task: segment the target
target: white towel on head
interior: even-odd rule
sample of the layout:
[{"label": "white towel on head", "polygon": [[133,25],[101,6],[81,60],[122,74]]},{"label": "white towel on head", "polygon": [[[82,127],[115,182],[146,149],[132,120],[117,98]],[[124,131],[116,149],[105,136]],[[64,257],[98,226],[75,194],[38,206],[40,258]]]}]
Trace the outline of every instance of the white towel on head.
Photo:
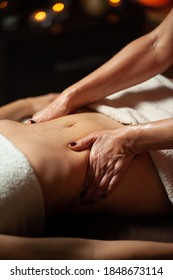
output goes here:
[{"label": "white towel on head", "polygon": [[0,135],[0,234],[4,234],[19,235],[28,236],[39,235],[43,232],[44,224],[44,205],[43,198],[40,186],[37,178],[30,164],[25,156],[7,139],[4,136]]},{"label": "white towel on head", "polygon": [[[99,101],[88,106],[92,110],[99,112],[108,116],[123,124],[133,124],[149,122],[173,117],[173,83],[168,79],[161,75],[158,75],[144,82],[137,85],[113,94]],[[167,192],[169,199],[173,204],[173,150],[162,150],[160,151],[151,151],[150,154],[153,161],[160,177]]]}]

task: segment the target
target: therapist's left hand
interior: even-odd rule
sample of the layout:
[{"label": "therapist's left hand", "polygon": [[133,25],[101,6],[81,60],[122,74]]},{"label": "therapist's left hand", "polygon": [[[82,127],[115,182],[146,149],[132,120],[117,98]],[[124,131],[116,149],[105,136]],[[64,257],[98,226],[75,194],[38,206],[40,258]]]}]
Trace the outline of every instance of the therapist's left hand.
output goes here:
[{"label": "therapist's left hand", "polygon": [[134,156],[133,152],[130,148],[130,142],[131,136],[129,139],[130,131],[130,127],[126,126],[115,130],[111,130],[101,131],[95,132],[81,139],[76,142],[69,145],[69,147],[75,151],[79,151],[91,148],[87,173],[85,186],[82,195],[82,200],[84,204],[95,203],[101,198],[105,198],[113,192],[119,182],[126,171],[128,167]]}]

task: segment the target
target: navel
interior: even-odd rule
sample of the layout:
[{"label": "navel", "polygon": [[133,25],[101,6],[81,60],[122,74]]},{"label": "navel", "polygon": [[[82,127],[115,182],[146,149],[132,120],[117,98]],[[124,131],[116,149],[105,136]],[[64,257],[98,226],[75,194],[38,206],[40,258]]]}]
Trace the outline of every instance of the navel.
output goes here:
[{"label": "navel", "polygon": [[74,127],[76,126],[76,122],[72,122],[72,123],[65,124],[65,128],[69,128]]}]

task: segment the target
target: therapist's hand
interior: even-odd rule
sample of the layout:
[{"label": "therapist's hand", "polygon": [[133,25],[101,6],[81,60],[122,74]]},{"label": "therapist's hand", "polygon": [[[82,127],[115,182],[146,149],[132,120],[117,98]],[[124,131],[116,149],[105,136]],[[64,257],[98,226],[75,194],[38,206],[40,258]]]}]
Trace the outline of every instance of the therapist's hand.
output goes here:
[{"label": "therapist's hand", "polygon": [[131,141],[129,135],[131,135],[129,126],[128,126],[114,130],[109,130],[96,132],[89,135],[81,139],[74,143],[70,143],[69,147],[75,151],[79,151],[91,148],[87,173],[85,186],[82,195],[82,201],[84,204],[93,203],[97,202],[100,198],[105,198],[113,192],[119,182],[126,171],[134,156],[134,154],[130,147]]},{"label": "therapist's hand", "polygon": [[26,101],[29,113],[30,116],[36,113],[44,108],[52,102],[57,96],[58,95],[54,93],[50,93],[48,94],[37,96],[28,97],[24,99]]},{"label": "therapist's hand", "polygon": [[62,94],[56,94],[56,98],[49,104],[47,106],[47,104],[33,115],[32,120],[33,120],[38,123],[38,122],[42,122],[51,120],[59,117],[67,115],[72,112],[68,104],[66,96]]}]

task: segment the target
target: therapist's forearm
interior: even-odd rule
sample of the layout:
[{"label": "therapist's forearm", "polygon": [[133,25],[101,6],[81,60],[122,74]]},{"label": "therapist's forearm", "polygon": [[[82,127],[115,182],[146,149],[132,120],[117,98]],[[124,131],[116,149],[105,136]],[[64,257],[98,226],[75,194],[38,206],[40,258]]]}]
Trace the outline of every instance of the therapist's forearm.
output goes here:
[{"label": "therapist's forearm", "polygon": [[67,103],[67,107],[69,106],[71,111],[80,106],[94,102],[111,94],[144,81],[159,73],[161,73],[173,64],[173,59],[172,55],[173,47],[172,43],[173,39],[173,33],[172,29],[173,19],[173,9],[166,18],[156,29],[144,36],[130,43],[111,59],[103,65],[93,72],[78,82],[64,90],[63,94]]},{"label": "therapist's forearm", "polygon": [[117,54],[110,60],[99,68],[86,77],[65,90],[62,94],[69,96],[69,102],[74,109],[80,106],[88,104],[96,101],[122,89],[124,89],[141,82],[160,72],[162,70],[158,64],[157,59],[155,55],[155,51],[153,47],[153,39],[151,35],[147,35],[128,45],[121,51]]},{"label": "therapist's forearm", "polygon": [[141,153],[147,151],[156,150],[169,149],[173,149],[173,118],[169,118],[171,119],[166,119],[164,120],[147,123],[132,126],[130,131],[129,132],[129,145],[134,153],[135,154]]}]

